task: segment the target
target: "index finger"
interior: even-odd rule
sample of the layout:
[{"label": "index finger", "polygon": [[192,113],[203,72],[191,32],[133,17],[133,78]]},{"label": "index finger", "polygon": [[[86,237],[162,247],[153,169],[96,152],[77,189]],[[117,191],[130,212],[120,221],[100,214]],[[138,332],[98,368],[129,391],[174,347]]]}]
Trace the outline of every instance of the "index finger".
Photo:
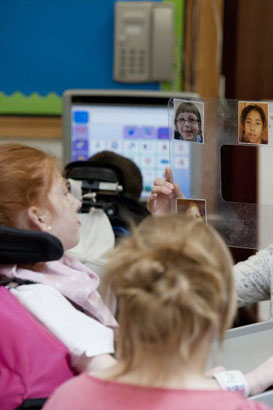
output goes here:
[{"label": "index finger", "polygon": [[165,172],[165,180],[168,182],[173,183],[173,175],[172,171],[170,167],[166,167]]}]

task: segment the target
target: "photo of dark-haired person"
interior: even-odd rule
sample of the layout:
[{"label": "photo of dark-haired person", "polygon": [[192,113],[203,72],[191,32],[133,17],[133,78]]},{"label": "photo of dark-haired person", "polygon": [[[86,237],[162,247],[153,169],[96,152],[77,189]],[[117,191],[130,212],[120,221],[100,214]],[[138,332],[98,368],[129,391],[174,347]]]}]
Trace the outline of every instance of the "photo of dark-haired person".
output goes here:
[{"label": "photo of dark-haired person", "polygon": [[240,101],[238,104],[238,126],[239,134],[238,139],[240,143],[263,144],[268,144],[268,103],[250,102],[244,102]]},{"label": "photo of dark-haired person", "polygon": [[204,105],[202,102],[198,102],[184,101],[181,104],[181,100],[174,100],[175,117],[174,120],[174,139],[200,143],[204,142],[202,122],[202,118],[204,117]]},{"label": "photo of dark-haired person", "polygon": [[177,213],[182,213],[194,218],[194,219],[206,222],[207,218],[206,217],[206,200],[202,199],[191,199],[187,198],[187,199],[178,198],[177,201]]}]

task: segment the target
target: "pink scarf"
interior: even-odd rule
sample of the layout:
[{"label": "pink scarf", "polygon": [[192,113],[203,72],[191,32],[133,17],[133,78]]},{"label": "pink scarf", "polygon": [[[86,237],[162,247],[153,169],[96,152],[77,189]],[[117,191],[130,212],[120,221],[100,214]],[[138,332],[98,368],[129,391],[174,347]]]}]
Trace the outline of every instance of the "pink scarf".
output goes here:
[{"label": "pink scarf", "polygon": [[14,277],[24,279],[54,287],[63,295],[83,309],[84,312],[100,321],[104,325],[112,327],[117,327],[118,325],[115,319],[102,300],[97,290],[99,283],[99,277],[76,259],[64,254],[62,262],[58,261],[48,262],[42,264],[43,272],[29,270],[15,265],[1,265],[0,272],[3,275],[10,278]]}]

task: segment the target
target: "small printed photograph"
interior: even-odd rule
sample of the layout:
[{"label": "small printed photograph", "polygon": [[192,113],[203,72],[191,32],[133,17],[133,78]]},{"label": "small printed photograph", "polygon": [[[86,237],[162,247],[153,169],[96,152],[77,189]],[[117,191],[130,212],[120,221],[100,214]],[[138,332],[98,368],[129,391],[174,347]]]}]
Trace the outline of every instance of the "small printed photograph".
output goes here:
[{"label": "small printed photograph", "polygon": [[201,221],[205,222],[207,221],[206,208],[206,200],[202,199],[191,199],[189,198],[185,199],[181,198],[177,199],[177,213],[182,213],[189,216]]},{"label": "small printed photograph", "polygon": [[250,102],[238,101],[238,139],[239,143],[262,144],[268,144],[268,115],[269,111],[268,107],[268,103],[254,102]]},{"label": "small printed photograph", "polygon": [[187,141],[191,142],[204,143],[204,103],[200,102],[183,100],[174,99],[174,139],[179,140]]}]

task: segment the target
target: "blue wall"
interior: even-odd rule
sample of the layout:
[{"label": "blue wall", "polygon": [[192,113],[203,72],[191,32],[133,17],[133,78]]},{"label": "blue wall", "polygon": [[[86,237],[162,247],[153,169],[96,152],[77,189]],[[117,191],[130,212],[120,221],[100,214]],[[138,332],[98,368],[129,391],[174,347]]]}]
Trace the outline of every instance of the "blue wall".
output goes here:
[{"label": "blue wall", "polygon": [[19,90],[26,95],[37,92],[43,96],[53,91],[60,95],[64,90],[69,88],[140,89],[158,89],[160,84],[120,84],[112,80],[113,52],[113,28],[114,6],[115,0],[0,0],[0,91],[9,94]]}]

